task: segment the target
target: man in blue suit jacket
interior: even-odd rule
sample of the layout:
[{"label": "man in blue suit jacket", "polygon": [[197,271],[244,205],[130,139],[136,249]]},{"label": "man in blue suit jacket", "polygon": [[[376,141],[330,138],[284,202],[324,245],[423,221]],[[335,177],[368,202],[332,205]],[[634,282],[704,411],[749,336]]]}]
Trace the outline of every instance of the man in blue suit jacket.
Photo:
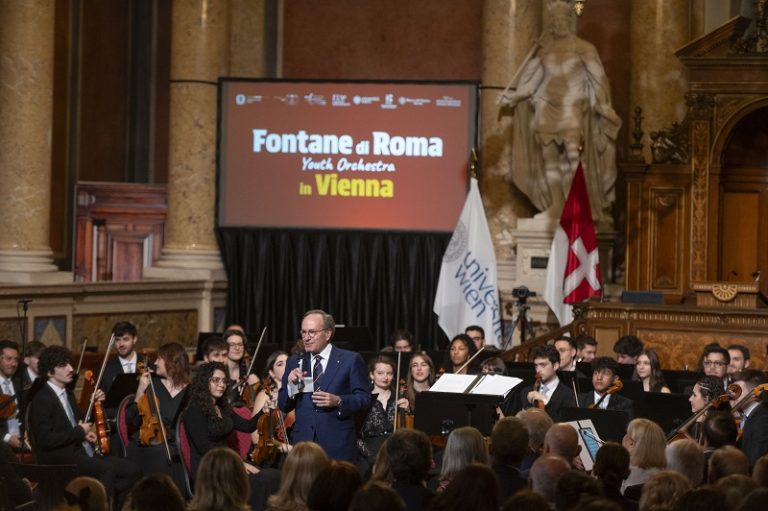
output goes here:
[{"label": "man in blue suit jacket", "polygon": [[[296,411],[296,420],[292,435],[292,442],[313,441],[323,447],[330,458],[341,460],[354,461],[356,457],[356,436],[353,416],[356,412],[370,408],[371,399],[367,369],[361,356],[357,353],[334,347],[330,342],[334,332],[335,324],[333,317],[321,310],[311,310],[304,314],[301,325],[301,335],[305,352],[288,359],[278,399],[280,409],[285,412]],[[312,377],[314,392],[310,393],[302,390],[303,377]]]}]

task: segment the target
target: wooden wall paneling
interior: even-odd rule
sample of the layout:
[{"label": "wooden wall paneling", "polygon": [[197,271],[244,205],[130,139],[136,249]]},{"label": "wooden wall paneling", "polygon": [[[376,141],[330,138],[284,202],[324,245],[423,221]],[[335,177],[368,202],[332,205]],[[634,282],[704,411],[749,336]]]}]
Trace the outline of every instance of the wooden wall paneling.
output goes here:
[{"label": "wooden wall paneling", "polygon": [[626,162],[620,164],[627,186],[626,198],[627,220],[625,258],[625,280],[624,285],[626,290],[642,290],[644,280],[641,274],[643,270],[643,262],[647,260],[643,253],[646,246],[643,239],[643,231],[645,211],[643,200],[643,183],[648,167],[644,162]]},{"label": "wooden wall paneling", "polygon": [[649,238],[648,248],[650,253],[648,260],[650,266],[650,285],[648,289],[681,294],[683,290],[683,262],[685,255],[685,192],[683,188],[659,187],[653,187],[649,190],[650,198],[648,206],[649,216]]},{"label": "wooden wall paneling", "polygon": [[607,356],[612,358],[616,357],[613,351],[613,347],[618,338],[622,336],[622,329],[621,325],[614,325],[612,326],[597,326],[591,335],[595,338],[598,343],[597,346],[597,354],[600,356]]},{"label": "wooden wall paneling", "polygon": [[751,275],[759,268],[758,255],[758,220],[760,212],[760,194],[756,191],[732,191],[724,191],[722,198],[721,229],[722,234],[720,243],[719,266],[717,280],[724,281],[744,282],[753,280]]}]

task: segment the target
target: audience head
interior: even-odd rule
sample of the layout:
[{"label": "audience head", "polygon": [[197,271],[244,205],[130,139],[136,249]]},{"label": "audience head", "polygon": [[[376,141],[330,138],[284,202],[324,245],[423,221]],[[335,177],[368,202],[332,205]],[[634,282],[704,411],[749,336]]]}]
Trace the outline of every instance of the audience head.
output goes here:
[{"label": "audience head", "polygon": [[464,333],[469,336],[475,345],[476,349],[478,350],[485,346],[485,333],[484,329],[480,326],[476,325],[471,325],[466,328]]},{"label": "audience head", "polygon": [[630,475],[630,456],[628,451],[620,444],[613,442],[607,442],[599,448],[592,471],[593,475],[602,482],[604,486],[614,488],[620,488],[622,483]]},{"label": "audience head", "polygon": [[752,471],[752,476],[759,486],[766,488],[768,488],[768,455],[764,455],[756,461]]},{"label": "audience head", "polygon": [[614,345],[613,350],[616,354],[616,359],[619,364],[635,364],[644,347],[642,341],[637,336],[631,335],[626,335],[619,338]]},{"label": "audience head", "polygon": [[544,442],[544,453],[562,457],[570,462],[580,454],[581,448],[578,441],[578,434],[576,430],[568,424],[562,423],[555,424],[547,431]]},{"label": "audience head", "polygon": [[658,424],[647,419],[641,418],[636,418],[631,421],[627,428],[627,432],[621,444],[630,452],[630,464],[644,469],[651,468],[663,469],[666,465],[665,453],[666,443],[666,438],[664,432]]},{"label": "audience head", "polygon": [[298,442],[286,457],[281,472],[280,488],[277,493],[269,498],[270,507],[276,507],[279,502],[286,508],[292,505],[301,506],[305,505],[312,484],[318,475],[329,467],[330,461],[323,449],[318,444],[311,442]]},{"label": "audience head", "polygon": [[105,488],[101,482],[91,477],[80,476],[71,480],[65,487],[65,498],[71,509],[76,509],[92,511],[110,511],[110,506],[108,496]]},{"label": "audience head", "polygon": [[555,504],[556,486],[560,477],[571,469],[570,462],[559,456],[544,454],[538,458],[531,467],[529,474],[529,483],[532,491],[542,496],[549,504]]},{"label": "audience head", "polygon": [[448,438],[443,457],[441,477],[445,479],[452,479],[457,472],[471,463],[475,463],[488,464],[488,450],[483,436],[476,428],[470,427],[460,427],[452,431]]},{"label": "audience head", "polygon": [[764,488],[759,488],[754,490],[748,495],[744,497],[737,507],[733,508],[736,511],[765,511],[766,502],[768,502],[768,489]]},{"label": "audience head", "polygon": [[194,496],[189,506],[191,511],[249,511],[250,484],[241,458],[230,448],[215,448],[210,450],[203,456],[198,469],[194,485],[195,489]]},{"label": "audience head", "polygon": [[122,511],[186,511],[186,504],[179,490],[171,478],[166,474],[153,474],[143,478],[131,489]]},{"label": "audience head", "polygon": [[390,344],[394,352],[410,352],[414,351],[414,341],[413,334],[406,329],[396,329],[393,333],[390,339]]},{"label": "audience head", "polygon": [[328,511],[347,510],[354,495],[363,483],[363,478],[358,469],[350,462],[333,460],[330,465],[319,473],[312,484],[307,497],[307,507],[314,511]]},{"label": "audience head", "polygon": [[529,451],[529,434],[522,420],[515,417],[505,417],[496,422],[492,430],[490,451],[493,465],[509,465],[517,467]]},{"label": "audience head", "polygon": [[708,483],[713,484],[722,478],[728,475],[737,474],[750,475],[750,470],[748,458],[744,452],[732,445],[728,445],[715,450],[711,455],[708,462]]},{"label": "audience head", "polygon": [[217,335],[211,335],[204,340],[201,346],[201,353],[203,362],[215,362],[226,363],[229,346],[224,339]]},{"label": "audience head", "polygon": [[499,496],[498,483],[495,475],[491,469],[486,465],[478,463],[471,463],[455,473],[451,482],[444,491],[436,495],[429,506],[430,511],[499,511]]},{"label": "audience head", "polygon": [[682,495],[676,501],[672,511],[700,511],[725,510],[725,495],[721,492],[711,487],[704,486],[699,488],[693,488]]},{"label": "audience head", "polygon": [[598,497],[603,494],[596,479],[579,470],[569,470],[560,477],[556,485],[555,506],[558,511],[568,511],[575,508],[583,497],[593,496]]},{"label": "audience head", "polygon": [[699,379],[693,388],[690,400],[692,412],[696,413],[706,406],[709,402],[725,393],[723,381],[720,377],[708,375]]},{"label": "audience head", "polygon": [[491,374],[506,375],[506,365],[502,359],[498,357],[490,357],[481,362],[480,373],[483,374]]},{"label": "audience head", "polygon": [[384,443],[379,452],[379,456],[383,454],[393,479],[398,482],[409,484],[421,484],[426,479],[432,464],[432,453],[430,441],[426,434],[418,430],[404,429],[397,429]]},{"label": "audience head", "polygon": [[406,507],[405,503],[398,493],[389,486],[379,481],[370,481],[356,492],[350,504],[349,511],[406,511]]},{"label": "audience head", "polygon": [[703,449],[696,441],[689,439],[679,439],[674,441],[666,447],[665,453],[667,469],[681,474],[687,479],[692,487],[696,487],[702,483],[704,477],[705,459]]},{"label": "audience head", "polygon": [[502,507],[502,511],[552,511],[546,499],[541,495],[530,490],[520,490],[510,497]]},{"label": "audience head", "polygon": [[547,431],[551,428],[554,423],[550,416],[544,410],[536,408],[528,408],[517,413],[516,417],[522,421],[528,432],[529,436],[529,447],[532,454],[538,455],[542,452]]},{"label": "audience head", "polygon": [[728,374],[734,374],[749,368],[751,356],[748,348],[741,344],[731,344],[727,349],[730,359],[727,371]]},{"label": "audience head", "polygon": [[560,355],[557,349],[554,345],[545,344],[534,347],[531,351],[531,357],[535,366],[536,376],[546,383],[550,381],[556,376],[556,372],[560,367]]},{"label": "audience head", "polygon": [[577,360],[583,362],[590,362],[595,358],[596,354],[597,341],[591,336],[584,334],[575,338],[577,349]]},{"label": "audience head", "polygon": [[555,348],[558,350],[560,367],[563,370],[573,370],[577,352],[577,346],[575,341],[573,338],[564,336],[556,339],[554,343]]},{"label": "audience head", "polygon": [[[735,509],[745,496],[758,488],[758,484],[751,478],[747,475],[739,474],[733,474],[720,478],[715,485],[715,488],[723,493],[726,498],[726,509]],[[768,501],[763,502],[768,504]]]},{"label": "audience head", "polygon": [[730,413],[722,411],[710,411],[705,419],[703,431],[706,446],[716,449],[726,445],[735,445],[738,434],[737,426]]},{"label": "audience head", "polygon": [[673,508],[674,504],[681,496],[692,488],[690,480],[681,474],[677,472],[669,470],[663,470],[652,475],[644,484],[639,504],[639,511],[669,511]]},{"label": "audience head", "polygon": [[730,356],[727,350],[716,343],[712,343],[705,347],[702,356],[701,361],[704,373],[708,376],[714,376],[722,379],[726,376],[728,366],[730,362]]}]

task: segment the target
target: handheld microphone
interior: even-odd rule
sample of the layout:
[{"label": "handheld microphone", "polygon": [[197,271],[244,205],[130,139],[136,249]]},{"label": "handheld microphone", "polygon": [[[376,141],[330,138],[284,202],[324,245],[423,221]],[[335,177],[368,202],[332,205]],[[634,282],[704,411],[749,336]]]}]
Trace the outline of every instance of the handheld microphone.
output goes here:
[{"label": "handheld microphone", "polygon": [[27,304],[33,302],[33,299],[21,299],[17,301],[19,302],[18,303],[26,305]]},{"label": "handheld microphone", "polygon": [[297,354],[298,358],[298,367],[301,373],[300,381],[296,384],[299,391],[304,390],[304,377],[303,364],[305,356],[305,351],[303,350]]}]

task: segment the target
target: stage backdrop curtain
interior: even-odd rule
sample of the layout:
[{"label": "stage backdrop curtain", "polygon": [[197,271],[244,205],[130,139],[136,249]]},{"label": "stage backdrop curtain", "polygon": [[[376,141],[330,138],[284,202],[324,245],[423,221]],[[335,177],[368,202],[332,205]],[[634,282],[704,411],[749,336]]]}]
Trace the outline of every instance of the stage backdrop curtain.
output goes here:
[{"label": "stage backdrop curtain", "polygon": [[420,233],[373,231],[338,231],[230,228],[222,228],[217,231],[223,260],[229,280],[227,312],[228,322],[242,324],[248,332],[259,332],[264,326],[268,327],[267,340],[289,347],[297,339],[302,314],[309,309],[320,308],[332,314],[338,324],[368,327],[378,347],[383,347],[394,329],[405,328],[413,332],[422,349],[443,348],[448,341],[440,329],[432,309],[443,254],[452,233]]}]

